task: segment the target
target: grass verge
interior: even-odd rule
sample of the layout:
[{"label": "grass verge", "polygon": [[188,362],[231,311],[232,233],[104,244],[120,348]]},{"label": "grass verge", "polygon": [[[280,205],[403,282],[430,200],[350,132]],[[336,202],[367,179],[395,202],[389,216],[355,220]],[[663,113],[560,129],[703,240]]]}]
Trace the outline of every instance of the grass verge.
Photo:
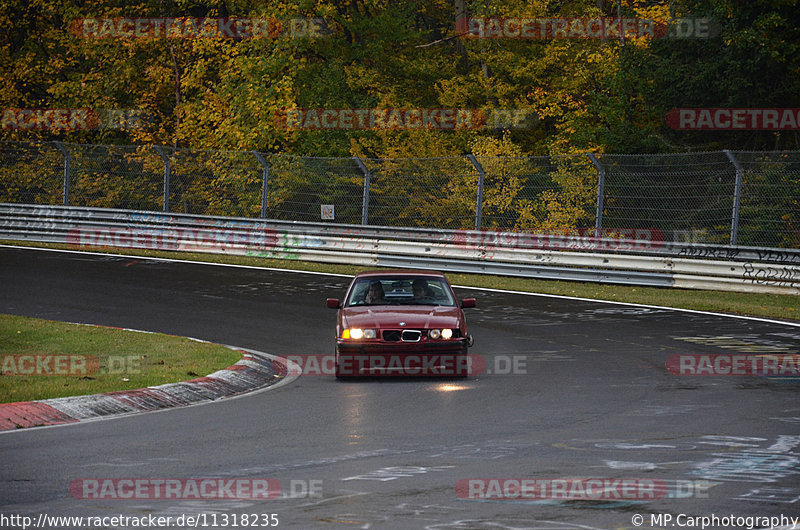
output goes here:
[{"label": "grass verge", "polygon": [[[448,274],[451,283],[466,286],[493,288],[547,294],[690,309],[769,318],[791,321],[800,321],[800,296],[790,295],[760,294],[614,285],[467,274]],[[353,275],[367,268],[351,266],[289,260],[270,259],[254,256],[238,256],[217,254],[189,253],[132,249],[80,248],[85,251],[107,252],[116,254],[252,266],[334,273]],[[2,244],[75,250],[67,245],[31,243],[23,243],[11,241],[0,242]]]},{"label": "grass verge", "polygon": [[[117,329],[64,323],[10,315],[0,315],[0,402],[5,403],[133,389],[187,380],[206,375],[231,365],[241,359],[240,353],[222,346],[167,335],[135,332]],[[23,375],[32,369],[36,375]],[[50,371],[55,375],[38,375]]]}]

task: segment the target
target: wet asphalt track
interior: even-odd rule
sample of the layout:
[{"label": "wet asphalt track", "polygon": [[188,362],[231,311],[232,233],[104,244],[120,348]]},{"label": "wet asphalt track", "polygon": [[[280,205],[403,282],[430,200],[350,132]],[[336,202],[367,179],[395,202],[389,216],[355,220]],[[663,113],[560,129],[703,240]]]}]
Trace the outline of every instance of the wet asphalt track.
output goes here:
[{"label": "wet asphalt track", "polygon": [[[509,358],[523,359],[525,375],[484,374],[463,380],[379,380],[338,382],[332,377],[306,376],[280,388],[228,402],[79,425],[12,432],[0,435],[0,514],[96,515],[277,514],[280,528],[495,528],[602,529],[633,528],[632,516],[642,514],[649,529],[651,513],[728,516],[800,515],[800,382],[781,382],[759,377],[691,377],[672,375],[664,368],[668,356],[686,353],[735,353],[751,344],[761,352],[798,353],[800,328],[769,323],[637,307],[460,289],[459,297],[476,296],[479,307],[467,313],[476,344],[471,353],[485,355],[490,368],[503,368]],[[325,297],[342,295],[348,278],[97,256],[0,248],[0,312],[132,328],[183,335],[279,354],[330,354],[335,313],[324,306]],[[269,477],[302,491],[301,481],[313,481],[322,495],[263,501],[76,500],[69,494],[70,481],[82,478],[202,478],[206,477]],[[543,479],[583,477],[661,479],[669,486],[668,498],[646,501],[480,501],[460,499],[454,487],[460,479],[489,477]],[[702,344],[703,337],[727,337],[714,345]]]}]

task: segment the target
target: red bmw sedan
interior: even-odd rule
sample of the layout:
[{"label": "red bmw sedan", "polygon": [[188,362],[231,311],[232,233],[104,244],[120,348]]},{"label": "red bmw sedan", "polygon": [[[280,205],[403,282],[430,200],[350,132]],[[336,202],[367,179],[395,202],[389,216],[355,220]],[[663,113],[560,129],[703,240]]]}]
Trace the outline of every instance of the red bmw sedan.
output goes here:
[{"label": "red bmw sedan", "polygon": [[476,307],[475,298],[465,298],[459,304],[451,285],[442,273],[428,271],[398,270],[365,272],[357,275],[349,286],[344,301],[332,298],[327,299],[327,307],[337,309],[335,374],[338,378],[371,375],[408,376],[465,376],[470,374],[470,360],[467,352],[473,341],[467,330],[466,320],[462,308]]}]

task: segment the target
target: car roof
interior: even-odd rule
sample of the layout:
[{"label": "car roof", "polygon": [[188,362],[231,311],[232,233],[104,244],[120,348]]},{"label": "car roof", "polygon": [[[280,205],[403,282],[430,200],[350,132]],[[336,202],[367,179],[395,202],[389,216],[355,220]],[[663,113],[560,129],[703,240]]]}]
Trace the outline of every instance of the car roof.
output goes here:
[{"label": "car roof", "polygon": [[435,271],[406,269],[398,269],[396,270],[381,270],[365,271],[357,274],[355,278],[370,277],[381,277],[390,276],[394,277],[401,276],[419,276],[444,277],[443,273]]}]

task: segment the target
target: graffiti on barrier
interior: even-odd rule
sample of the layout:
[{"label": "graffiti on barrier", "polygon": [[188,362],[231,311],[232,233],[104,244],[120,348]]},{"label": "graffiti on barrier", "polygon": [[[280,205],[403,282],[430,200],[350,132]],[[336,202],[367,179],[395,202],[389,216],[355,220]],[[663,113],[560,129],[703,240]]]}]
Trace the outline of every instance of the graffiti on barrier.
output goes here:
[{"label": "graffiti on barrier", "polygon": [[787,267],[770,266],[754,263],[743,263],[744,272],[742,278],[746,281],[758,285],[768,285],[790,287],[800,287],[800,269],[793,267]]}]

